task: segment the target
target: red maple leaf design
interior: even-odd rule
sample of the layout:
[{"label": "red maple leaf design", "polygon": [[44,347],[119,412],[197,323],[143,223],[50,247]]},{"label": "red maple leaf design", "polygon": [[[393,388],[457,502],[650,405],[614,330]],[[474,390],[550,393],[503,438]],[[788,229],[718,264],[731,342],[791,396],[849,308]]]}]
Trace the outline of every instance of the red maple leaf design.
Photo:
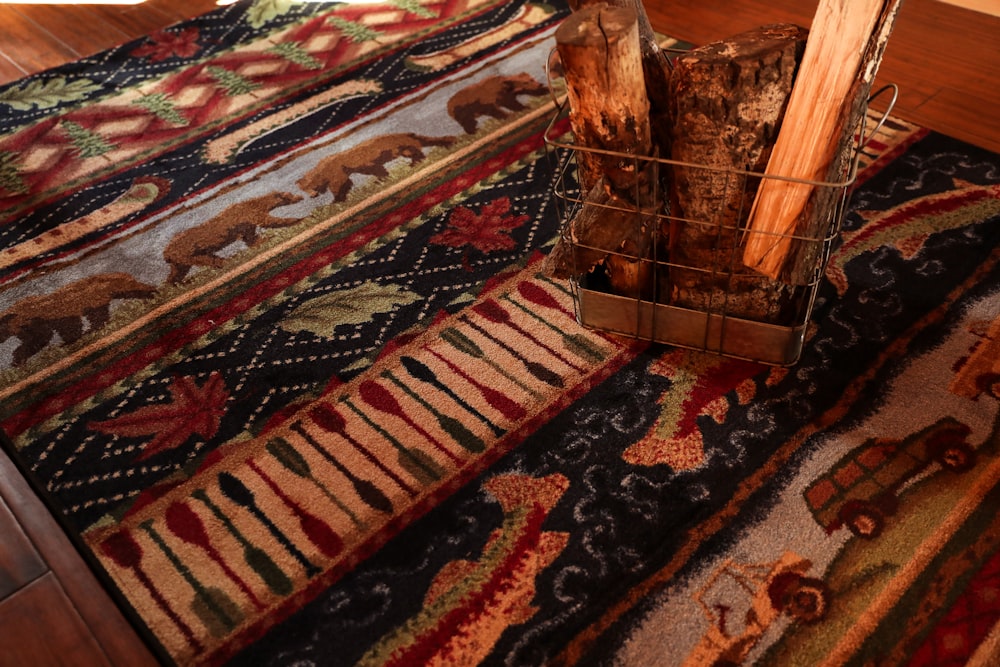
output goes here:
[{"label": "red maple leaf design", "polygon": [[193,435],[208,439],[217,432],[229,396],[220,373],[213,373],[200,388],[191,377],[176,377],[169,388],[171,400],[166,403],[146,406],[112,419],[89,423],[90,428],[107,434],[128,437],[155,436],[143,446],[143,450],[136,460],[143,460],[162,451],[179,447]]},{"label": "red maple leaf design", "polygon": [[139,57],[148,57],[153,62],[158,62],[174,56],[183,57],[190,57],[196,54],[201,48],[198,44],[199,32],[195,26],[174,32],[161,31],[151,34],[148,41],[133,51],[132,55]]},{"label": "red maple leaf design", "polygon": [[448,221],[449,227],[430,239],[430,243],[459,247],[467,245],[472,246],[484,252],[512,249],[517,245],[509,235],[509,231],[520,226],[528,219],[528,215],[509,216],[511,205],[508,197],[501,197],[483,206],[478,215],[466,207],[457,207],[452,213]]}]

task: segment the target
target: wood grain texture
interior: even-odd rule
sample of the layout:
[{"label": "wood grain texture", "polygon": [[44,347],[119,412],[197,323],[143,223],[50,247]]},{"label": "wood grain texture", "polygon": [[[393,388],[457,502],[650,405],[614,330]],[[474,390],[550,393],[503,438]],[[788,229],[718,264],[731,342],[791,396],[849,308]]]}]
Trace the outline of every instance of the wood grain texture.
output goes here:
[{"label": "wood grain texture", "polygon": [[[0,603],[0,626],[3,630],[4,641],[0,641],[0,665],[34,665],[78,667],[102,667],[110,664],[84,622],[78,616],[56,577],[49,573],[19,591],[13,596]],[[10,641],[15,636],[21,641]],[[32,637],[36,641],[26,641]]]},{"label": "wood grain texture", "polygon": [[0,599],[5,598],[45,573],[48,568],[1,497],[0,498]]},{"label": "wood grain texture", "polygon": [[[0,34],[0,55],[14,67],[11,71],[12,79],[53,67],[78,58],[80,54],[69,47],[61,37],[54,34],[29,16],[23,14],[15,9],[16,5],[0,5],[0,25],[4,26]],[[62,33],[68,36],[69,27]]]},{"label": "wood grain texture", "polygon": [[[778,138],[766,170],[769,175],[785,178],[839,182],[842,178],[856,127],[895,18],[896,0],[820,0]],[[750,231],[743,256],[744,263],[773,279],[781,277],[795,245],[792,235],[821,238],[828,232],[816,223],[829,225],[830,216],[823,211],[834,203],[836,197],[826,198],[820,203],[812,203],[817,188],[800,181],[768,179],[761,184],[748,225]],[[793,274],[790,283],[805,284],[813,274],[813,265]],[[819,252],[812,252],[809,258],[818,260]],[[814,207],[819,216],[810,213]]]},{"label": "wood grain texture", "polygon": [[137,5],[65,4],[0,4],[0,84],[11,82],[25,76],[100,52],[165,28],[184,19],[196,16],[216,8],[216,0],[183,0],[177,3],[166,0],[147,0]]}]

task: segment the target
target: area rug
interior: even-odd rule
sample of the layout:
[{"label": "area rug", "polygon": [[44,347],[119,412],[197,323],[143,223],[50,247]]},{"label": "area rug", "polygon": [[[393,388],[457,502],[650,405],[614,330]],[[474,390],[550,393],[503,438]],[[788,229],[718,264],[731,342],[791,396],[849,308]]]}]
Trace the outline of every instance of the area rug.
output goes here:
[{"label": "area rug", "polygon": [[164,663],[275,665],[904,665],[995,664],[1000,638],[1000,156],[890,118],[866,147],[840,244],[831,257],[798,363],[775,367],[601,333],[577,325],[571,289],[539,272],[561,224],[552,190],[559,165],[543,139],[555,110],[546,64],[565,5],[493,0],[396,0],[382,3],[241,2],[126,46],[0,88],[0,338],[0,418],[14,456]]}]

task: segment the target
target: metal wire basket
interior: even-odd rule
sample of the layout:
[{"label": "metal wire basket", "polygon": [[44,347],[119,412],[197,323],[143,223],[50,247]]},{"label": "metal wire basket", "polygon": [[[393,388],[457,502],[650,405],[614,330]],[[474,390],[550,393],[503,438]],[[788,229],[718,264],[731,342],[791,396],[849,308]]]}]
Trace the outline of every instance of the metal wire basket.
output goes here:
[{"label": "metal wire basket", "polygon": [[[557,175],[553,190],[561,218],[562,242],[571,249],[574,263],[570,283],[577,320],[587,328],[774,365],[793,365],[800,357],[816,297],[831,252],[837,240],[857,171],[858,159],[866,143],[888,118],[898,92],[892,84],[872,95],[868,102],[889,91],[893,97],[881,117],[869,117],[867,110],[857,132],[843,180],[832,182],[784,178],[751,171],[728,170],[656,157],[640,157],[575,145],[567,128],[568,105],[557,102],[558,109],[543,136]],[[821,216],[818,236],[787,235],[797,249],[796,279],[787,282],[766,277],[742,266],[742,243],[747,233],[746,218],[758,187],[769,178],[809,184],[813,189],[814,216]],[[588,152],[634,162],[635,173],[646,172],[656,188],[665,169],[672,177],[713,182],[712,191],[724,193],[719,201],[705,201],[693,213],[689,206],[681,216],[672,212],[670,203],[654,211],[588,202],[576,179],[578,163]],[[574,240],[573,221],[585,206],[604,208],[596,215],[630,216],[648,240],[642,251],[591,247]],[[611,265],[627,267],[636,287],[623,290],[615,281]],[[607,257],[595,270],[591,261],[596,252]],[[687,250],[680,249],[677,239],[687,234]],[[654,201],[670,199],[655,194]]]}]

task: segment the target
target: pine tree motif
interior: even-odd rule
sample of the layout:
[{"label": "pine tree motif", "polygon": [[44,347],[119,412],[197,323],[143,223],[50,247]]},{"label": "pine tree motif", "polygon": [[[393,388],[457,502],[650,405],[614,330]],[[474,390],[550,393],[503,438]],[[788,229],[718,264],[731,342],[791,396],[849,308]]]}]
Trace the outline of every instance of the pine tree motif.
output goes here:
[{"label": "pine tree motif", "polygon": [[423,18],[434,18],[438,16],[437,14],[419,4],[418,0],[391,0],[391,4],[392,4],[410,13]]},{"label": "pine tree motif", "polygon": [[337,16],[332,16],[327,20],[342,31],[347,38],[356,43],[360,43],[366,41],[372,41],[382,36],[382,33],[361,24],[347,20]]},{"label": "pine tree motif", "polygon": [[259,84],[249,80],[236,73],[221,67],[213,66],[207,68],[208,72],[230,96],[236,96],[249,93],[258,88]]},{"label": "pine tree motif", "polygon": [[322,68],[322,63],[311,55],[296,42],[281,42],[270,48],[269,51],[277,54],[289,61],[298,65],[307,70],[317,70]]},{"label": "pine tree motif", "polygon": [[113,146],[105,141],[103,137],[89,130],[74,122],[68,121],[63,121],[62,126],[68,135],[81,158],[91,158],[100,156],[112,150]]},{"label": "pine tree motif", "polygon": [[176,108],[164,93],[156,93],[144,96],[134,101],[135,104],[144,108],[159,118],[176,126],[188,126],[188,120],[178,112]]},{"label": "pine tree motif", "polygon": [[17,155],[8,151],[0,151],[0,190],[4,190],[10,193],[21,194],[27,193],[28,189],[20,174],[16,164]]}]

